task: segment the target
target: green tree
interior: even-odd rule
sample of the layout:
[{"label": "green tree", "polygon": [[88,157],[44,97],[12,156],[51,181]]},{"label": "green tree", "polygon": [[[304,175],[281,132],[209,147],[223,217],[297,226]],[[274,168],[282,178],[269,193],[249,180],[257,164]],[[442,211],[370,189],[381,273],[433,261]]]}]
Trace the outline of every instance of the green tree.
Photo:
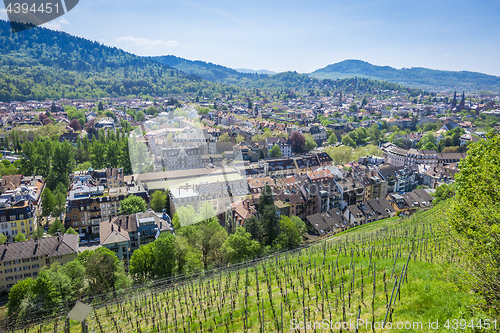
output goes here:
[{"label": "green tree", "polygon": [[157,114],[158,112],[158,110],[152,106],[151,106],[146,109],[146,114],[149,115],[153,116]]},{"label": "green tree", "polygon": [[128,197],[121,201],[121,205],[120,208],[122,213],[125,214],[133,214],[146,211],[146,204],[145,200],[141,197],[133,195],[129,195]]},{"label": "green tree", "polygon": [[237,136],[236,139],[236,143],[238,144],[245,141],[245,139],[241,134]]},{"label": "green tree", "polygon": [[238,227],[235,233],[228,236],[222,247],[226,260],[232,263],[236,263],[244,261],[255,257],[260,251],[260,243],[257,241],[252,239],[251,233],[246,232],[244,228]]},{"label": "green tree", "polygon": [[293,223],[289,217],[284,216],[279,220],[280,228],[280,233],[276,240],[278,248],[283,250],[288,249],[294,248],[302,242],[302,234],[300,234],[298,229],[294,222]]},{"label": "green tree", "polygon": [[130,260],[129,269],[130,274],[138,281],[144,281],[154,277],[153,271],[153,267],[155,263],[155,257],[153,249],[153,243],[149,243],[141,246],[133,252]]},{"label": "green tree", "polygon": [[42,269],[39,273],[32,287],[32,291],[36,298],[38,303],[38,307],[42,309],[43,312],[51,312],[55,310],[58,306],[61,300],[61,296],[60,292],[53,283],[46,269]]},{"label": "green tree", "polygon": [[170,233],[164,233],[157,239],[153,243],[152,252],[154,257],[153,268],[154,275],[158,277],[167,277],[171,276],[174,272],[175,266],[175,249],[174,238],[175,236]]},{"label": "green tree", "polygon": [[19,314],[20,310],[21,303],[28,295],[32,294],[32,289],[35,281],[31,278],[27,278],[16,283],[11,289],[8,295],[7,312],[9,316],[15,316]]},{"label": "green tree", "polygon": [[281,149],[279,145],[274,145],[269,151],[269,156],[272,158],[278,158],[282,157],[282,154]]},{"label": "green tree", "polygon": [[247,232],[251,235],[252,238],[262,244],[264,244],[265,240],[265,231],[262,224],[261,220],[254,216],[251,216],[251,217],[245,220],[243,226]]},{"label": "green tree", "polygon": [[87,254],[85,266],[86,277],[89,284],[89,290],[94,294],[98,294],[112,291],[120,289],[118,282],[124,278],[124,272],[123,265],[114,252],[104,247],[100,247]]},{"label": "green tree", "polygon": [[175,229],[178,229],[182,227],[188,226],[198,221],[198,217],[192,206],[182,206],[177,209],[176,209],[172,222]]},{"label": "green tree", "polygon": [[71,286],[70,295],[68,296],[75,296],[77,297],[81,295],[84,289],[85,268],[79,260],[74,260],[68,263],[63,266],[64,270],[64,274],[70,279]]},{"label": "green tree", "polygon": [[343,136],[342,135],[342,140],[341,140],[343,145],[351,147],[356,148],[357,146],[355,142],[351,137],[351,136],[347,134]]},{"label": "green tree", "polygon": [[43,192],[42,193],[42,216],[48,217],[50,214],[54,209],[55,203],[55,198],[52,192],[49,188],[45,188]]},{"label": "green tree", "polygon": [[317,146],[317,144],[314,139],[312,135],[308,133],[307,133],[304,135],[305,139],[305,144],[303,149],[306,153],[307,152],[314,150]]},{"label": "green tree", "polygon": [[277,213],[277,209],[274,203],[273,195],[271,187],[267,183],[263,189],[261,195],[259,199],[258,210],[263,227],[265,231],[266,238],[266,245],[273,245],[275,240],[279,234],[279,221]]},{"label": "green tree", "polygon": [[3,234],[0,234],[0,245],[3,244],[5,244],[6,243],[8,239],[6,238],[8,237]]},{"label": "green tree", "polygon": [[14,239],[14,242],[21,242],[26,241],[26,237],[25,235],[21,233],[22,234],[18,234]]},{"label": "green tree", "polygon": [[136,121],[141,122],[145,121],[145,115],[143,111],[139,111],[136,116],[136,118],[135,116]]},{"label": "green tree", "polygon": [[58,232],[60,233],[64,233],[64,224],[58,219],[60,218],[56,218],[52,223],[49,228],[47,233],[53,236],[57,234]]},{"label": "green tree", "polygon": [[175,248],[177,268],[177,272],[180,274],[188,274],[186,273],[201,271],[203,268],[201,252],[190,245],[188,239],[181,235],[176,235],[175,240]]},{"label": "green tree", "polygon": [[167,199],[166,194],[162,191],[156,190],[152,195],[150,204],[152,209],[156,212],[160,212],[165,208],[165,204]]},{"label": "green tree", "polygon": [[500,135],[489,134],[487,139],[471,144],[466,158],[459,165],[460,171],[456,176],[456,193],[455,198],[452,202],[452,208],[449,220],[451,225],[459,236],[456,240],[466,260],[466,267],[465,271],[469,273],[471,288],[483,297],[488,308],[497,314],[500,312],[500,258],[500,194],[498,190],[500,186]]},{"label": "green tree", "polygon": [[218,141],[221,142],[229,142],[231,141],[228,133],[226,132],[219,136],[219,137]]},{"label": "green tree", "polygon": [[78,234],[78,232],[77,232],[71,227],[70,227],[63,233],[68,234]]},{"label": "green tree", "polygon": [[201,253],[203,265],[206,270],[212,263],[216,264],[221,263],[223,258],[222,245],[227,237],[227,233],[223,227],[218,222],[216,218],[211,219],[200,223],[196,226],[197,230],[195,234],[196,240],[194,245]]},{"label": "green tree", "polygon": [[55,216],[59,216],[63,213],[66,208],[66,194],[67,190],[65,184],[61,183],[57,186],[56,191],[54,197],[54,207],[52,211],[53,212]]}]

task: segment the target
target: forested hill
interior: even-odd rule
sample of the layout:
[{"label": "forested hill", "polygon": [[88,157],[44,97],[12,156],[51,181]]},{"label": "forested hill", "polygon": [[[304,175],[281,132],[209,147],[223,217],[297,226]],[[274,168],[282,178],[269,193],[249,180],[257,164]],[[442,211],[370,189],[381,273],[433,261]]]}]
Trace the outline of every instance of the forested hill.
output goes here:
[{"label": "forested hill", "polygon": [[237,71],[237,70],[208,62],[198,60],[192,61],[172,55],[166,55],[164,56],[151,57],[151,59],[167,65],[188,74],[196,75],[213,82],[223,83],[236,85],[243,84],[247,81],[254,81],[268,76],[263,74],[243,73]]},{"label": "forested hill", "polygon": [[191,97],[202,96],[210,98],[241,93],[259,95],[259,91],[269,91],[278,98],[293,97],[298,94],[307,95],[326,95],[338,92],[366,93],[375,90],[409,90],[397,84],[360,78],[352,78],[335,80],[315,78],[295,72],[285,72],[272,75],[245,73],[240,73],[233,69],[200,61],[192,61],[172,56],[156,57],[141,57],[114,47],[110,47],[65,33],[38,27],[13,34],[8,22],[0,20],[0,101],[15,101],[56,99],[100,98],[104,97],[159,96],[187,95]]},{"label": "forested hill", "polygon": [[476,92],[483,91],[500,92],[500,77],[475,72],[463,71],[449,71],[435,70],[418,67],[397,69],[387,66],[378,66],[359,60],[346,60],[341,62],[329,65],[315,71],[310,74],[313,77],[323,79],[335,79],[358,76],[376,80],[384,80],[401,84],[407,86],[440,91],[461,91]]},{"label": "forested hill", "polygon": [[208,82],[195,75],[190,75],[155,61],[128,53],[115,47],[110,47],[65,33],[38,27],[15,34],[12,33],[8,22],[0,20],[0,101],[18,101],[69,98],[96,98],[108,96],[147,95],[155,96],[186,93],[210,96],[216,93],[234,93],[236,88]]}]

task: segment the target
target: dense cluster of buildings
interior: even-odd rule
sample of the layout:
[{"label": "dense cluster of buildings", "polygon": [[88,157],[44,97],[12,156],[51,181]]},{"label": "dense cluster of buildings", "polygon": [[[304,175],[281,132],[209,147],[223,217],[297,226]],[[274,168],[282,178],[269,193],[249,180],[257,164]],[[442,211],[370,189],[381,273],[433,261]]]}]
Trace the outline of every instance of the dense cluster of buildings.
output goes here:
[{"label": "dense cluster of buildings", "polygon": [[[170,217],[181,207],[191,206],[197,212],[209,205],[230,233],[252,216],[258,216],[259,199],[265,186],[270,186],[279,216],[297,216],[306,222],[308,239],[342,231],[348,228],[420,209],[429,209],[432,199],[430,194],[439,184],[452,182],[464,153],[439,153],[434,150],[421,150],[416,147],[426,133],[414,131],[415,127],[440,121],[444,126],[435,132],[436,144],[443,140],[446,132],[460,126],[464,131],[459,140],[461,146],[483,138],[470,121],[480,115],[499,117],[494,102],[451,106],[453,114],[443,117],[445,110],[450,110],[450,104],[445,96],[440,96],[431,103],[419,104],[407,99],[404,92],[373,91],[373,98],[363,105],[350,96],[305,96],[271,103],[265,99],[253,101],[253,108],[249,109],[246,102],[223,99],[216,99],[216,109],[203,100],[199,106],[211,106],[208,113],[199,116],[194,106],[183,109],[187,116],[176,116],[170,100],[150,102],[137,99],[111,99],[104,101],[106,110],[113,112],[113,117],[97,112],[97,102],[88,101],[28,102],[0,103],[0,126],[7,130],[23,125],[42,126],[48,121],[44,110],[51,110],[51,121],[65,125],[66,132],[58,138],[76,145],[78,138],[87,135],[86,131],[75,132],[63,107],[69,105],[84,112],[86,123],[92,122],[96,129],[117,128],[124,119],[146,134],[139,139],[146,147],[154,165],[154,172],[126,175],[118,168],[77,172],[71,175],[63,217],[65,228],[73,227],[79,235],[61,235],[36,239],[32,236],[41,212],[41,195],[45,187],[45,180],[38,176],[3,176],[0,188],[0,232],[7,237],[7,242],[0,246],[0,290],[7,290],[19,280],[36,276],[41,268],[55,262],[66,263],[75,258],[83,242],[90,240],[115,252],[126,263],[135,249],[153,241],[165,232],[174,232]],[[313,138],[319,147],[328,139],[328,133],[334,133],[338,139],[359,127],[367,129],[383,122],[390,128],[413,129],[400,137],[410,145],[407,150],[390,143],[381,146],[385,156],[370,156],[336,167],[328,154],[318,149],[304,155],[294,154],[289,136],[296,131]],[[143,197],[149,204],[149,195],[158,190],[168,190],[169,210],[161,213],[150,211],[124,216],[120,210],[121,201],[131,194]],[[149,107],[158,108],[159,115],[144,115],[144,121],[134,120],[134,113],[145,110]],[[472,112],[469,119],[460,117],[457,113],[465,108]],[[28,241],[13,243],[17,235],[24,235]],[[0,145],[8,145],[6,136],[0,135]],[[270,156],[279,147],[281,158]],[[184,225],[198,221],[179,221]],[[9,156],[9,162],[17,158]],[[26,132],[28,141],[31,134]]]}]

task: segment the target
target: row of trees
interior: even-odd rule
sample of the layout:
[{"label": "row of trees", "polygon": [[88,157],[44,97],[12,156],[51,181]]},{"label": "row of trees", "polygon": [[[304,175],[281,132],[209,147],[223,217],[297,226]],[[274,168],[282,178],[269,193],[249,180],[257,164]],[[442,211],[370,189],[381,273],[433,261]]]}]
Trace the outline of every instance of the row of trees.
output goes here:
[{"label": "row of trees", "polygon": [[82,139],[78,138],[75,151],[76,161],[81,170],[87,169],[91,166],[95,169],[99,169],[108,167],[111,168],[122,167],[125,174],[132,174],[132,168],[130,160],[128,133],[122,129],[118,130],[110,129],[102,129],[98,131],[93,127],[93,122],[87,125],[87,132],[95,134],[91,142],[86,136]]},{"label": "row of trees", "polygon": [[75,165],[75,152],[73,147],[68,141],[59,142],[57,137],[48,138],[46,137],[37,138],[32,142],[27,142],[22,145],[22,149],[21,172],[26,175],[41,175],[46,179],[47,187],[54,191],[60,183],[67,189],[69,182],[69,174],[72,172]]}]

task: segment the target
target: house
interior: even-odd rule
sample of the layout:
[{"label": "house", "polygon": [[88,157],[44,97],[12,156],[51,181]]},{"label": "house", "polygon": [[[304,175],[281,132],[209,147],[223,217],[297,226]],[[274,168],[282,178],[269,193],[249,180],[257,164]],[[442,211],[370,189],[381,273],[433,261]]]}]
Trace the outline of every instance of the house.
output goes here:
[{"label": "house", "polygon": [[367,204],[371,207],[373,211],[377,213],[379,219],[394,217],[396,212],[394,208],[392,206],[389,201],[388,201],[384,198],[375,198],[367,201]]},{"label": "house", "polygon": [[267,137],[266,140],[267,150],[270,151],[274,145],[278,145],[281,149],[282,157],[288,157],[292,155],[292,151],[291,144],[289,141],[282,137]]},{"label": "house", "polygon": [[74,132],[68,133],[70,132],[60,135],[59,140],[59,142],[62,142],[67,141],[73,144],[74,145],[76,145],[78,138],[79,134]]},{"label": "house", "polygon": [[152,242],[156,239],[163,233],[173,231],[171,224],[171,220],[168,214],[164,213],[155,213],[151,211],[146,211],[148,212],[117,216],[106,221],[101,222],[99,227],[100,241],[101,245],[116,253],[118,258],[126,262],[130,259],[133,252],[141,246]]},{"label": "house", "polygon": [[74,234],[64,234],[58,236],[0,245],[0,291],[7,291],[16,283],[27,278],[36,278],[43,267],[48,266],[55,262],[65,264],[77,258],[79,248],[78,243],[78,235]]},{"label": "house", "polygon": [[406,211],[410,211],[414,210],[418,208],[426,209],[430,208],[432,203],[433,199],[426,190],[422,189],[416,189],[412,191],[402,194],[393,193],[389,193],[386,199],[389,201],[396,212]]},{"label": "house", "polygon": [[315,235],[322,236],[331,233],[337,233],[348,229],[351,225],[343,216],[338,209],[334,208],[324,213],[318,213],[307,216],[305,220],[306,225],[308,232]]}]

